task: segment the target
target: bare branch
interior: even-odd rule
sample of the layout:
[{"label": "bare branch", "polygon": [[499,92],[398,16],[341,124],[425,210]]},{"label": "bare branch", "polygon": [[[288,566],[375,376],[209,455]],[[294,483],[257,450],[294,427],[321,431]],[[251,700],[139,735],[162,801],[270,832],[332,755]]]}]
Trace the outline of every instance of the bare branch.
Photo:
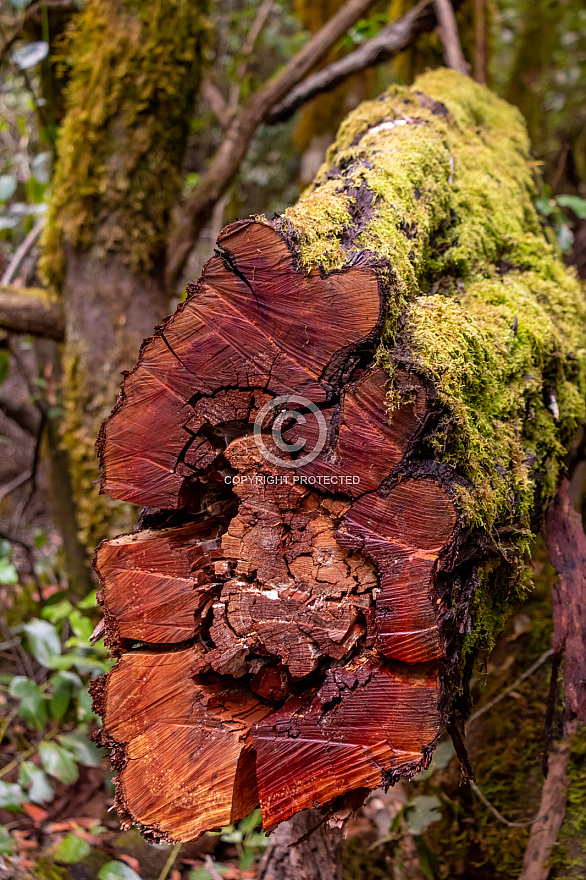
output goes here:
[{"label": "bare branch", "polygon": [[[542,789],[540,807],[532,828],[519,880],[547,880],[551,871],[550,858],[565,816],[567,791],[570,781],[566,772],[571,755],[570,742],[566,740],[560,744],[550,760],[550,769]],[[575,733],[578,724],[572,721],[570,733]]]},{"label": "bare branch", "polygon": [[209,219],[214,205],[234,178],[259,125],[266,119],[271,109],[317,65],[322,61],[337,42],[374,4],[374,0],[349,0],[318,32],[281,72],[277,74],[250,98],[231,122],[221,145],[206,172],[185,203],[168,243],[166,280],[169,290],[173,288],[181,273],[200,231]]},{"label": "bare branch", "polygon": [[25,403],[15,403],[12,394],[6,392],[4,388],[0,386],[0,412],[20,427],[25,432],[35,437],[37,436],[39,426],[41,417],[39,411],[32,405]]},{"label": "bare branch", "polygon": [[443,47],[447,66],[460,72],[467,75],[469,70],[469,66],[464,57],[461,47],[455,16],[450,0],[434,0],[434,5],[439,25],[438,31]]},{"label": "bare branch", "polygon": [[204,79],[201,84],[201,90],[204,97],[222,129],[226,130],[230,122],[230,116],[227,103],[219,88],[209,79]]},{"label": "bare branch", "polygon": [[257,14],[248,34],[245,42],[241,50],[241,58],[237,68],[234,83],[232,87],[228,104],[230,114],[236,112],[240,94],[241,83],[246,73],[248,65],[248,60],[254,48],[256,42],[269,15],[273,5],[273,0],[263,0],[258,9]]},{"label": "bare branch", "polygon": [[433,0],[421,0],[416,6],[391,25],[381,30],[377,36],[362,44],[359,48],[304,79],[296,88],[292,89],[285,99],[275,106],[268,116],[266,122],[273,124],[285,121],[301,106],[319,94],[332,90],[350,76],[389,60],[406,47],[422,32],[432,30],[437,22],[433,8]]},{"label": "bare branch", "polygon": [[60,342],[64,336],[64,315],[62,305],[58,302],[49,300],[47,293],[39,288],[20,288],[5,286],[0,286],[0,327],[13,332],[50,338]]},{"label": "bare branch", "polygon": [[0,282],[0,286],[9,285],[13,280],[27,254],[37,240],[42,230],[44,223],[44,219],[39,219],[25,238],[16,251]]}]

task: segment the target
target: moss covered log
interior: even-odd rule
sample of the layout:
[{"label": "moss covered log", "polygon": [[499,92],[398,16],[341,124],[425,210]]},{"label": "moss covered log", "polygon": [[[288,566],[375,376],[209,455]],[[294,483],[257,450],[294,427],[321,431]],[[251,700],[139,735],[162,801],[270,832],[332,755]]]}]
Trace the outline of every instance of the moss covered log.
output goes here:
[{"label": "moss covered log", "polygon": [[333,816],[359,802],[366,790],[426,768],[445,723],[466,712],[472,664],[489,647],[529,585],[524,557],[563,472],[566,449],[583,418],[586,371],[586,305],[583,291],[533,210],[537,182],[520,113],[459,73],[437,70],[362,105],[345,120],[312,187],[281,218],[240,221],[221,231],[215,253],[185,301],[145,344],[99,437],[103,491],[115,498],[151,507],[138,531],[100,544],[97,559],[107,639],[119,663],[94,689],[96,710],[103,714],[102,744],[111,747],[118,778],[117,803],[124,822],[137,822],[154,838],[186,839],[235,820],[260,802],[266,828],[317,805]]},{"label": "moss covered log", "polygon": [[136,0],[88,0],[76,19],[62,50],[71,69],[66,98],[67,112],[61,129],[52,196],[43,238],[44,254],[40,265],[45,281],[63,297],[67,324],[64,358],[65,409],[64,438],[70,457],[82,539],[88,547],[120,524],[121,510],[98,499],[95,483],[97,472],[92,440],[113,400],[121,371],[131,365],[134,351],[154,323],[168,311],[168,296],[163,284],[165,243],[172,209],[177,203],[182,183],[181,168],[202,65],[202,50],[207,27],[207,0],[158,0],[149,4]]}]

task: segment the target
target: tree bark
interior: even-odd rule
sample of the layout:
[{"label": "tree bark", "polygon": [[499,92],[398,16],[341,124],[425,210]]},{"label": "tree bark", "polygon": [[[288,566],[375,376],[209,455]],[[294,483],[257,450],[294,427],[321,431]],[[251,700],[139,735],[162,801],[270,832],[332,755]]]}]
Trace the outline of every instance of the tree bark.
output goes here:
[{"label": "tree bark", "polygon": [[71,476],[82,542],[91,549],[100,538],[130,524],[129,508],[98,496],[94,435],[113,402],[121,371],[131,366],[134,350],[168,310],[168,292],[163,282],[165,241],[171,213],[180,195],[182,162],[199,79],[207,9],[207,0],[159,0],[154,5],[112,0],[90,0],[79,13],[67,47],[71,65],[66,115],[61,129],[52,198],[43,237],[44,251],[40,266],[47,284],[59,291],[65,316],[63,440],[71,463]]},{"label": "tree bark", "polygon": [[189,285],[187,299],[145,344],[98,439],[104,492],[150,508],[137,531],[100,544],[97,557],[106,638],[119,662],[93,689],[96,709],[104,719],[99,741],[110,748],[117,773],[117,806],[124,823],[138,822],[150,838],[184,840],[237,820],[260,803],[265,830],[317,806],[329,817],[358,804],[366,792],[426,768],[444,725],[467,710],[467,684],[478,652],[491,646],[513,604],[524,595],[523,566],[527,541],[553,496],[570,438],[584,416],[586,306],[582,290],[545,238],[533,206],[532,166],[525,129],[518,113],[484,88],[453,71],[438,71],[362,105],[343,123],[335,146],[309,193],[281,218],[245,220],[225,227],[199,282]]},{"label": "tree bark", "polygon": [[342,880],[340,851],[342,844],[342,835],[340,829],[328,829],[323,823],[323,818],[317,810],[307,810],[298,814],[277,829],[262,859],[258,873],[258,880]]},{"label": "tree bark", "polygon": [[34,288],[23,289],[3,285],[0,289],[0,327],[13,332],[44,337],[59,341],[63,340],[64,330],[64,317],[62,304],[57,301],[52,301],[45,290]]}]

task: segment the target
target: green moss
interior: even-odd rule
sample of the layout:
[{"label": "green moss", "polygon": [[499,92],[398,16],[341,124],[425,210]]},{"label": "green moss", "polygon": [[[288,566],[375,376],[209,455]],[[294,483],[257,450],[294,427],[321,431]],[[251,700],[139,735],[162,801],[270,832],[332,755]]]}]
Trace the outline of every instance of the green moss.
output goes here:
[{"label": "green moss", "polygon": [[68,244],[78,249],[94,248],[99,259],[107,252],[121,253],[131,268],[150,270],[161,252],[171,210],[177,201],[183,153],[201,66],[202,37],[206,26],[207,0],[155,0],[149,4],[133,0],[87,0],[64,49],[73,70],[67,93],[67,113],[60,132],[57,167],[44,237],[44,254],[41,267],[46,281],[59,289],[64,271],[63,247]]},{"label": "green moss", "polygon": [[394,86],[378,100],[362,103],[343,123],[315,182],[299,203],[286,213],[297,237],[303,263],[338,269],[358,251],[369,251],[388,268],[379,271],[391,294],[386,330],[377,358],[381,364],[406,366],[426,378],[433,388],[440,417],[421,454],[450,466],[457,477],[455,493],[464,526],[487,533],[510,563],[484,570],[468,649],[491,645],[503,622],[505,609],[524,594],[523,555],[531,535],[531,512],[549,503],[561,476],[565,451],[576,428],[583,421],[586,386],[586,305],[583,290],[540,225],[534,206],[537,189],[526,129],[520,113],[482,86],[452,71],[438,70],[419,77],[411,89]]}]

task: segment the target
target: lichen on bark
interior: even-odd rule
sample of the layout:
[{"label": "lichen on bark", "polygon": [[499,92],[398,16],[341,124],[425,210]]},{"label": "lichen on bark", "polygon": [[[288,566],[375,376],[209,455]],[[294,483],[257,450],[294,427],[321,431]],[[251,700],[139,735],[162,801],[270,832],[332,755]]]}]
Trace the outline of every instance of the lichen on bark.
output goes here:
[{"label": "lichen on bark", "polygon": [[[539,514],[551,500],[561,474],[567,445],[584,416],[586,381],[586,306],[583,292],[572,270],[566,269],[549,232],[541,228],[534,206],[538,184],[521,113],[478,84],[452,71],[440,70],[419,77],[412,88],[393,87],[377,100],[364,103],[345,119],[315,181],[298,204],[284,215],[305,264],[337,270],[365,251],[381,260],[381,278],[391,289],[385,337],[377,355],[381,364],[412,369],[429,382],[436,396],[438,419],[419,454],[448,466],[456,477],[456,501],[467,529],[486,534],[516,573],[516,588],[502,590],[502,605],[476,597],[477,607],[492,606],[492,624],[469,636],[471,655],[477,639],[489,648],[502,622],[504,608],[525,589],[522,559]],[[493,564],[479,574],[486,594],[504,574]]]}]

